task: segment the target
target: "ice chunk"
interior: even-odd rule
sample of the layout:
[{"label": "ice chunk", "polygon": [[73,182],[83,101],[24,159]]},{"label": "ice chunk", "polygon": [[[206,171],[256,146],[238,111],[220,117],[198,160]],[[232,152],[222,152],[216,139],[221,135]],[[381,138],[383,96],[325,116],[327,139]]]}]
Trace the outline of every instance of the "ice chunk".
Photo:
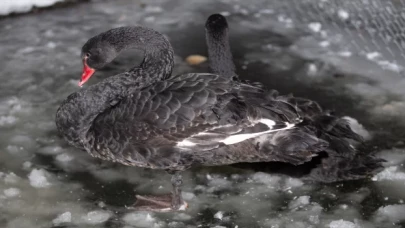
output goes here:
[{"label": "ice chunk", "polygon": [[154,227],[156,219],[149,213],[140,211],[141,212],[135,212],[126,214],[123,218],[123,221],[129,225],[132,225],[138,227],[147,228]]},{"label": "ice chunk", "polygon": [[223,219],[223,212],[222,211],[218,211],[214,216],[214,218],[221,220]]},{"label": "ice chunk", "polygon": [[27,0],[11,1],[7,1],[7,0],[3,2],[0,8],[0,15],[7,15],[11,13],[22,13],[30,11],[33,7],[47,7],[52,5],[58,2],[65,1],[63,0]]},{"label": "ice chunk", "polygon": [[52,221],[54,225],[59,225],[63,223],[70,223],[71,221],[71,212],[66,212],[61,214],[56,218],[52,220]]},{"label": "ice chunk", "polygon": [[371,138],[370,133],[355,119],[351,117],[347,116],[346,116],[342,118],[346,120],[347,120],[349,124],[351,129],[356,133],[361,136],[365,139],[367,140]]},{"label": "ice chunk", "polygon": [[56,160],[60,162],[68,162],[74,159],[74,157],[67,153],[63,153],[61,154],[60,154],[56,156]]},{"label": "ice chunk", "polygon": [[94,211],[88,212],[88,214],[82,217],[85,222],[85,223],[94,225],[96,224],[100,224],[105,222],[111,217],[111,213],[107,211],[101,210],[98,210]]},{"label": "ice chunk", "polygon": [[303,186],[304,184],[301,180],[297,178],[293,178],[289,177],[290,178],[287,178],[284,185],[285,189],[289,189],[296,188]]},{"label": "ice chunk", "polygon": [[275,186],[279,186],[280,180],[281,182],[281,178],[282,177],[273,175],[260,172],[256,172],[258,173],[253,174],[252,179],[253,181],[267,185],[272,188]]},{"label": "ice chunk", "polygon": [[182,221],[186,221],[191,219],[192,217],[190,215],[183,213],[179,213],[175,215],[173,219],[175,220]]},{"label": "ice chunk", "polygon": [[14,124],[15,124],[15,123],[17,120],[17,118],[13,116],[0,116],[0,126],[10,126]]},{"label": "ice chunk", "polygon": [[183,199],[186,201],[187,201],[191,200],[196,197],[194,193],[190,192],[184,192],[183,190],[182,195]]},{"label": "ice chunk", "polygon": [[163,9],[161,7],[157,6],[146,6],[145,8],[145,12],[152,13],[159,13],[163,11]]},{"label": "ice chunk", "polygon": [[355,223],[341,219],[341,220],[332,221],[329,225],[330,228],[358,228],[358,227]]},{"label": "ice chunk", "polygon": [[400,171],[399,171],[397,166],[392,166],[385,169],[381,172],[377,174],[372,178],[374,181],[389,180],[399,180],[404,181],[405,179],[405,173]]},{"label": "ice chunk", "polygon": [[367,59],[371,60],[375,60],[377,58],[381,56],[382,55],[378,52],[371,52],[366,54]]},{"label": "ice chunk", "polygon": [[20,179],[17,175],[12,172],[8,174],[6,174],[6,176],[4,178],[5,183],[17,183]]},{"label": "ice chunk", "polygon": [[301,207],[309,204],[310,202],[310,196],[302,196],[298,197],[298,198],[294,200],[289,203],[289,209],[293,209]]},{"label": "ice chunk", "polygon": [[391,205],[383,207],[380,207],[377,211],[374,218],[377,222],[389,221],[394,223],[401,222],[405,221],[405,205],[399,204],[395,205]]},{"label": "ice chunk", "polygon": [[3,191],[5,196],[9,198],[15,197],[19,195],[20,195],[21,191],[17,188],[10,188],[6,189]]},{"label": "ice chunk", "polygon": [[62,147],[58,146],[48,146],[44,147],[38,150],[38,153],[48,155],[54,155],[59,154],[63,151]]},{"label": "ice chunk", "polygon": [[346,10],[340,9],[339,8],[338,13],[339,18],[341,18],[343,20],[347,20],[349,18],[349,14]]},{"label": "ice chunk", "polygon": [[41,169],[33,169],[29,175],[28,176],[31,186],[35,187],[36,188],[45,188],[50,186],[51,185],[48,181],[46,176],[49,175],[45,170]]},{"label": "ice chunk", "polygon": [[310,29],[314,32],[320,32],[321,28],[322,28],[322,24],[318,22],[313,22],[308,24],[309,29]]}]

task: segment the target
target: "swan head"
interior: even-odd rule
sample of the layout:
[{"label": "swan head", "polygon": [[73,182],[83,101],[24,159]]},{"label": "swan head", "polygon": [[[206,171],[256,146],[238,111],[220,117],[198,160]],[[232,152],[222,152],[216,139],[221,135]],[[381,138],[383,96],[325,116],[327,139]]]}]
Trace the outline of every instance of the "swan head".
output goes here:
[{"label": "swan head", "polygon": [[83,63],[83,71],[80,82],[79,81],[79,86],[81,86],[90,79],[91,76],[98,70],[102,68],[113,60],[117,56],[117,52],[114,47],[108,42],[104,40],[102,36],[96,36],[88,40],[84,45],[83,44],[81,55]]},{"label": "swan head", "polygon": [[228,24],[226,19],[223,15],[219,14],[214,14],[210,16],[209,16],[206,22],[205,26],[208,32],[215,33],[220,33],[228,29]]}]

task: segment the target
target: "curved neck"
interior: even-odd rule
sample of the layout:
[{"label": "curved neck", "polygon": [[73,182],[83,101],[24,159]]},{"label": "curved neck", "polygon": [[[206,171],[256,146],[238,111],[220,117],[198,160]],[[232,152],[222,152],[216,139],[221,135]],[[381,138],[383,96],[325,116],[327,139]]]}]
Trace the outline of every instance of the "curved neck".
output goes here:
[{"label": "curved neck", "polygon": [[116,105],[121,100],[156,82],[164,79],[170,76],[173,68],[173,50],[170,44],[164,36],[153,30],[140,27],[126,27],[122,28],[114,29],[100,35],[104,44],[111,45],[114,49],[115,53],[114,58],[122,51],[129,48],[134,48],[144,50],[144,59],[141,65],[123,73],[108,78],[99,83],[88,87],[70,95],[62,104],[57,111],[56,116],[56,123],[58,130],[62,133],[69,143],[81,148],[85,147],[86,143],[86,135],[91,127],[96,117],[101,113]]},{"label": "curved neck", "polygon": [[216,29],[206,29],[206,42],[208,47],[209,65],[211,72],[217,74],[228,77],[232,77],[236,76],[235,70],[235,66],[233,62],[233,58],[229,42],[228,30],[229,29],[225,28],[220,30]]},{"label": "curved neck", "polygon": [[102,43],[111,46],[114,50],[115,55],[111,56],[114,58],[123,51],[129,49],[138,49],[144,51],[144,59],[141,65],[135,67],[128,71],[129,74],[135,76],[141,76],[146,80],[150,80],[144,77],[147,76],[133,73],[140,69],[149,76],[153,78],[154,81],[164,79],[171,75],[174,64],[173,49],[170,43],[163,35],[156,31],[148,28],[136,26],[138,27],[123,27],[112,29],[102,34],[101,35]]}]

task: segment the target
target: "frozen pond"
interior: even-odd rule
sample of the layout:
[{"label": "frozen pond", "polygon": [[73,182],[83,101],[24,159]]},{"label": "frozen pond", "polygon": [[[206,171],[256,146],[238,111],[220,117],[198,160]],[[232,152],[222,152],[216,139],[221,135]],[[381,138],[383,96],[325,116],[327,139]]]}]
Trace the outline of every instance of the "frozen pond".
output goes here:
[{"label": "frozen pond", "polygon": [[[358,38],[355,30],[348,30],[340,36],[339,24],[314,16],[303,19],[297,11],[287,9],[296,0],[282,1],[196,1],[165,0],[140,2],[128,0],[105,1],[99,0],[27,15],[0,19],[0,51],[2,57],[0,71],[0,227],[11,228],[29,227],[33,228],[130,227],[231,227],[306,228],[311,227],[350,228],[405,227],[405,150],[405,78],[403,74],[400,48],[380,49],[385,43],[364,35],[359,42],[350,42]],[[168,36],[175,50],[176,58],[176,73],[207,71],[207,64],[191,68],[184,60],[190,54],[206,55],[204,24],[207,17],[216,11],[228,15],[232,48],[241,78],[262,82],[284,94],[291,93],[318,101],[322,106],[358,120],[365,128],[362,133],[369,140],[361,149],[375,152],[388,161],[385,170],[368,180],[329,184],[307,183],[299,178],[303,172],[300,168],[284,167],[279,164],[264,164],[195,168],[184,173],[184,197],[191,206],[186,212],[161,214],[130,211],[124,207],[134,204],[135,193],[144,194],[166,193],[171,190],[170,176],[161,171],[132,168],[96,160],[85,153],[68,146],[58,135],[54,121],[55,111],[66,96],[78,89],[77,85],[81,72],[80,48],[89,37],[113,27],[138,24],[154,28]],[[141,62],[140,53],[127,53],[92,79],[91,84]],[[343,8],[335,14],[344,21],[349,20],[353,13],[348,9]]]}]

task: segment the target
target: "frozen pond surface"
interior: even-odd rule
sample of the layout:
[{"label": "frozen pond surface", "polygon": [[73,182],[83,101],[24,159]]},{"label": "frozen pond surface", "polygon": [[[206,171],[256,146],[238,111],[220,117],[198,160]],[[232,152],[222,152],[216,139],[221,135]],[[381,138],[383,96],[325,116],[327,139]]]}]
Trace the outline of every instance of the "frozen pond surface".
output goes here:
[{"label": "frozen pond surface", "polygon": [[[336,28],[321,20],[298,20],[284,10],[291,1],[227,1],[178,1],[174,0],[148,1],[147,5],[131,0],[96,1],[24,16],[7,18],[0,21],[0,51],[2,57],[0,71],[0,227],[10,228],[87,227],[217,227],[233,227],[304,228],[311,227],[350,228],[405,227],[405,170],[403,166],[405,159],[405,78],[401,73],[401,64],[397,65],[380,50],[361,50],[347,42],[347,37],[335,40]],[[376,152],[388,161],[384,170],[370,180],[330,184],[307,183],[297,177],[302,171],[288,167],[293,176],[287,176],[284,166],[265,164],[203,168],[195,168],[184,173],[184,197],[191,206],[186,212],[166,214],[135,212],[124,208],[134,203],[134,193],[147,194],[170,192],[170,177],[163,172],[126,167],[96,160],[85,153],[71,148],[58,136],[54,122],[54,114],[61,101],[69,94],[78,89],[77,82],[81,73],[80,48],[89,37],[113,27],[138,24],[154,28],[168,36],[174,47],[177,56],[175,73],[207,71],[207,66],[190,67],[183,60],[190,54],[206,54],[203,26],[207,17],[216,11],[228,16],[231,29],[231,43],[241,77],[262,82],[284,94],[289,93],[314,99],[328,109],[336,110],[338,114],[355,118],[366,128],[361,133],[369,139],[362,149]],[[99,74],[90,83],[121,71],[141,61],[139,53],[128,53]],[[343,9],[337,15],[345,20],[350,18],[350,12]]]}]

